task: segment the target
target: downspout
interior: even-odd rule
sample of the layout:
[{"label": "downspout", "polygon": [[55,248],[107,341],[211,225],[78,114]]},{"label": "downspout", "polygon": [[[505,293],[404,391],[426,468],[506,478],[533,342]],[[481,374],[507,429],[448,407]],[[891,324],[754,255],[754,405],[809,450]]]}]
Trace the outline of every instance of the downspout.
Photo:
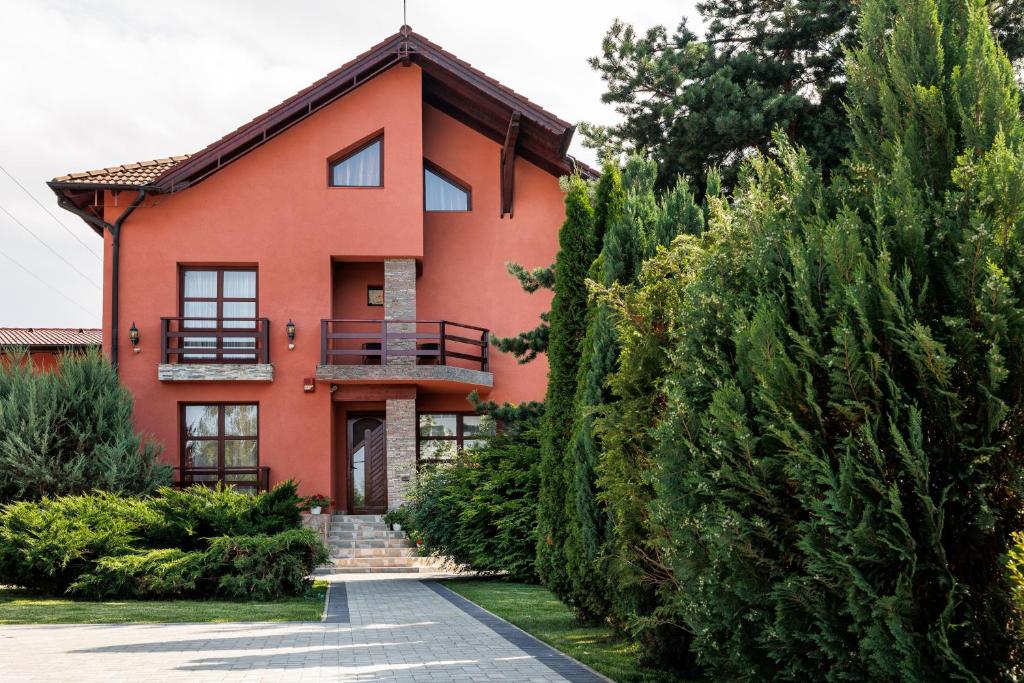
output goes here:
[{"label": "downspout", "polygon": [[112,224],[105,221],[79,208],[62,194],[58,194],[58,202],[61,207],[78,215],[89,223],[109,231],[112,237],[112,267],[111,290],[111,363],[116,373],[118,369],[119,349],[119,282],[120,238],[122,226],[126,220],[145,199],[147,195],[147,189],[140,188],[139,193],[131,203]]}]

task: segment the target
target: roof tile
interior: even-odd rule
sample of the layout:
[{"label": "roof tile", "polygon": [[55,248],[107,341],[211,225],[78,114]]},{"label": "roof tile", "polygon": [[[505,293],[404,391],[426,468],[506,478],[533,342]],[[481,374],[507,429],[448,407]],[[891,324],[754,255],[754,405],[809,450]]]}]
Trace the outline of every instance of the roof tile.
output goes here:
[{"label": "roof tile", "polygon": [[60,347],[69,346],[99,346],[102,341],[102,330],[94,328],[22,328],[10,327],[0,329],[0,347],[11,346],[55,346]]}]

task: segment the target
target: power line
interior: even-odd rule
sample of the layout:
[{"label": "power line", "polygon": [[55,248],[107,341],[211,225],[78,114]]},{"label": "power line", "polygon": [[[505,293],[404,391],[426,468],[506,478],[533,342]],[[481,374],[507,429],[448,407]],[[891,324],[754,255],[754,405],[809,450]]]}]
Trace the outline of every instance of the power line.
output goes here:
[{"label": "power line", "polygon": [[58,289],[51,283],[45,280],[26,268],[19,262],[2,250],[0,250],[0,255],[8,260],[24,272],[85,312],[90,315],[94,315],[94,313],[62,291]]},{"label": "power line", "polygon": [[89,282],[89,284],[99,291],[101,291],[100,287],[95,282],[95,281],[79,269],[44,241],[37,235],[22,223],[1,204],[0,209],[5,214],[20,227],[48,250],[60,259],[77,273]]},{"label": "power line", "polygon": [[98,260],[102,261],[101,257],[70,228],[54,214],[43,204],[20,182],[8,171],[0,164],[0,170],[6,175],[45,212],[66,231],[73,237]]}]

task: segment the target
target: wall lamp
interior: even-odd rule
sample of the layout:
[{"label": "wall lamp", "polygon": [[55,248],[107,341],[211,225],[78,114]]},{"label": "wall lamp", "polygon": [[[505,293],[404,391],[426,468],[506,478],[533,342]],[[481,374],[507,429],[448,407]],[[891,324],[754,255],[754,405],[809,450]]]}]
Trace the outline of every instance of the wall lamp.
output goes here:
[{"label": "wall lamp", "polygon": [[294,341],[296,333],[296,327],[293,321],[290,318],[286,326],[286,333],[289,340],[288,349],[292,351],[295,347]]},{"label": "wall lamp", "polygon": [[134,353],[138,353],[142,350],[138,348],[139,338],[139,331],[134,321],[133,322],[128,332],[129,339],[132,345]]}]

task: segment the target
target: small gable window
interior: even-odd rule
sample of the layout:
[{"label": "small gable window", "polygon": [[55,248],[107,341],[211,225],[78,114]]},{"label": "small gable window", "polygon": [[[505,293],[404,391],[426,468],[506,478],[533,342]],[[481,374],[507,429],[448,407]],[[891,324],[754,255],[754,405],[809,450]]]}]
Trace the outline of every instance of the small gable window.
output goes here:
[{"label": "small gable window", "polygon": [[435,167],[425,166],[424,174],[425,211],[470,211],[470,191]]},{"label": "small gable window", "polygon": [[383,137],[378,137],[373,140],[342,157],[330,163],[330,185],[336,187],[382,187],[382,159]]}]

